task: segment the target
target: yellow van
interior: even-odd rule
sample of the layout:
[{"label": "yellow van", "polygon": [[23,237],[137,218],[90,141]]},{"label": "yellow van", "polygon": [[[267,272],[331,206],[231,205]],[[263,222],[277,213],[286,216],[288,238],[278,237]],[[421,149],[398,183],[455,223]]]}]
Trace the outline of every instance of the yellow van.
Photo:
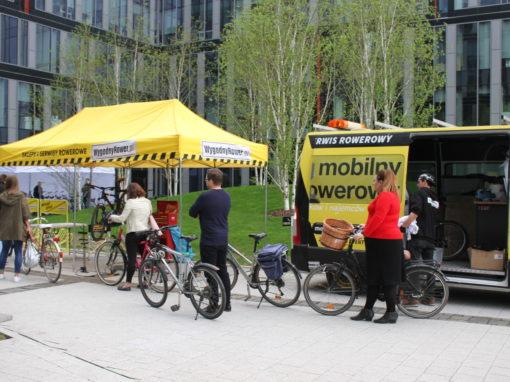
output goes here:
[{"label": "yellow van", "polygon": [[[306,271],[320,264],[337,261],[346,254],[342,251],[324,247],[319,241],[324,220],[330,218],[346,220],[353,224],[365,223],[367,216],[367,205],[377,196],[372,186],[372,180],[377,170],[390,168],[396,173],[400,190],[402,215],[406,214],[406,196],[417,190],[417,179],[420,173],[430,173],[436,178],[436,189],[441,205],[441,214],[438,232],[444,251],[444,258],[441,268],[449,282],[481,288],[509,288],[508,255],[508,186],[510,126],[485,126],[481,127],[462,127],[319,132],[309,133],[305,139],[300,161],[295,204],[292,261],[299,269]],[[363,252],[363,246],[356,246],[359,252]]]}]

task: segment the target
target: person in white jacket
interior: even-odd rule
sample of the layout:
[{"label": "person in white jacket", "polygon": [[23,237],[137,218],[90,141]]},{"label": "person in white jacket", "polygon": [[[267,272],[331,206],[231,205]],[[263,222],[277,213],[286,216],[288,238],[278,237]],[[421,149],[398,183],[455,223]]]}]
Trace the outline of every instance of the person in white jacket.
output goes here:
[{"label": "person in white jacket", "polygon": [[127,195],[127,201],[121,215],[110,214],[109,221],[119,223],[126,223],[126,236],[125,240],[128,259],[126,282],[119,285],[117,289],[123,291],[130,291],[132,286],[132,278],[134,274],[136,266],[136,259],[138,251],[138,246],[140,242],[146,238],[146,234],[142,233],[151,229],[160,230],[152,216],[152,206],[150,200],[146,198],[144,189],[137,183],[133,182],[128,185],[126,193]]}]

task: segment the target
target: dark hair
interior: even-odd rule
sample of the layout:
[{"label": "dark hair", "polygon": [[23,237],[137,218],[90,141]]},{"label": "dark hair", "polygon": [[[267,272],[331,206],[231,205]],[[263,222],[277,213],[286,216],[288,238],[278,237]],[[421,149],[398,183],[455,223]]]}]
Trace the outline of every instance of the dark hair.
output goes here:
[{"label": "dark hair", "polygon": [[5,190],[8,191],[19,191],[19,184],[18,179],[16,175],[10,175],[6,177],[5,186]]},{"label": "dark hair", "polygon": [[128,185],[126,192],[127,194],[127,198],[130,199],[141,197],[145,197],[146,194],[144,190],[138,183],[134,182],[133,182]]},{"label": "dark hair", "polygon": [[418,180],[425,181],[426,181],[429,187],[431,186],[435,186],[435,181],[434,177],[430,174],[426,173],[422,173],[424,174],[419,175]]},{"label": "dark hair", "polygon": [[207,180],[211,180],[215,185],[222,185],[223,178],[223,174],[222,171],[216,168],[212,168],[207,171],[206,178]]}]

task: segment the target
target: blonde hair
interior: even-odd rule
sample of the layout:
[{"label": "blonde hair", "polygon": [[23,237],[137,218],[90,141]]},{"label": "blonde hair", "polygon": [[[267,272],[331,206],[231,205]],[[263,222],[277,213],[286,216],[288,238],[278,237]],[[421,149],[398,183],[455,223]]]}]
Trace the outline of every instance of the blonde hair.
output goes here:
[{"label": "blonde hair", "polygon": [[387,170],[382,170],[378,171],[376,177],[377,181],[381,181],[382,183],[382,191],[391,192],[395,193],[398,197],[399,193],[397,183],[397,179],[395,173],[390,169],[385,169]]},{"label": "blonde hair", "polygon": [[19,191],[19,184],[17,176],[13,175],[10,175],[6,177],[5,185],[5,189],[7,192],[14,193]]}]

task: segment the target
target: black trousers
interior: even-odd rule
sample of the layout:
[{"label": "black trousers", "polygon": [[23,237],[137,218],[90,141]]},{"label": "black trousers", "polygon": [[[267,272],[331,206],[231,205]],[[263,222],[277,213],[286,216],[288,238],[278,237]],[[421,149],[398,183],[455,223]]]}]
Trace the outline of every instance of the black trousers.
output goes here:
[{"label": "black trousers", "polygon": [[224,285],[226,293],[226,303],[230,305],[230,281],[227,269],[226,263],[227,251],[228,245],[212,246],[200,244],[201,261],[204,263],[208,263],[215,266],[219,267],[218,274]]},{"label": "black trousers", "polygon": [[131,232],[126,235],[125,241],[128,259],[127,271],[127,275],[126,280],[128,283],[132,283],[132,278],[136,269],[136,260],[138,253],[139,247],[139,243],[147,237],[136,232]]}]

